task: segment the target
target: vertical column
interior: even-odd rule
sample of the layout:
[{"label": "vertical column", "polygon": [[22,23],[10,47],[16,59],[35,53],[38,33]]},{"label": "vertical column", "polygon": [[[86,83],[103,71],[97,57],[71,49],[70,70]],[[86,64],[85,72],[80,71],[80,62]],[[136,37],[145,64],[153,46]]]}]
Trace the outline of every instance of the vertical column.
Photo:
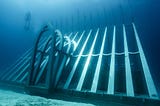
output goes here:
[{"label": "vertical column", "polygon": [[115,34],[116,28],[114,25],[113,36],[112,47],[111,60],[109,74],[109,80],[108,85],[108,89],[107,93],[110,94],[114,94],[114,87],[115,73],[115,40],[116,32]]},{"label": "vertical column", "polygon": [[124,42],[124,46],[125,60],[125,71],[126,75],[125,73],[126,77],[126,84],[127,96],[134,96],[133,82],[132,79],[131,68],[129,56],[128,47],[126,35],[126,30],[124,24],[123,26],[123,30]]},{"label": "vertical column", "polygon": [[71,81],[77,67],[80,60],[82,54],[85,48],[91,34],[92,30],[91,29],[88,35],[82,48],[76,61],[68,77],[64,86],[64,89],[67,89],[70,84]]},{"label": "vertical column", "polygon": [[136,28],[134,23],[132,23],[134,31],[137,44],[140,55],[141,63],[142,61],[142,66],[145,78],[146,82],[149,95],[151,98],[158,98],[158,95],[153,81],[152,77],[150,73],[149,67],[144,53],[143,50],[142,46],[140,42]]},{"label": "vertical column", "polygon": [[96,42],[99,31],[99,28],[96,33],[96,35],[92,44],[89,54],[84,67],[79,81],[77,86],[76,90],[79,90],[80,91],[82,87],[84,81],[87,71],[91,58],[94,47]]},{"label": "vertical column", "polygon": [[105,41],[106,37],[107,28],[106,26],[104,33],[102,44],[99,57],[98,60],[97,67],[96,65],[96,70],[94,76],[93,82],[92,83],[91,92],[96,92],[97,90],[97,88],[99,77],[101,67],[102,59],[104,48]]}]

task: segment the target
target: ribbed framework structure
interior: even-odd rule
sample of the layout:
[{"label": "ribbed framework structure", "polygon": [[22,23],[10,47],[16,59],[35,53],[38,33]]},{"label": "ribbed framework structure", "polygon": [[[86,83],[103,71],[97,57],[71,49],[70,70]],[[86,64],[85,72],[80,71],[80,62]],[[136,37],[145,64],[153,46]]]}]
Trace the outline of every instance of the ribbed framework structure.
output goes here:
[{"label": "ribbed framework structure", "polygon": [[[64,50],[55,52],[55,60],[53,61],[55,62],[58,57],[59,59],[56,70],[54,68],[55,67],[53,62],[53,69],[56,73],[54,79],[50,79],[54,84],[54,89],[62,89],[78,91],[86,92],[101,93],[109,95],[123,95],[128,96],[135,97],[139,96],[143,98],[147,97],[152,98],[158,98],[158,96],[147,62],[138,34],[138,32],[134,23],[131,24],[126,26],[125,25],[117,26],[109,26],[109,27],[86,30],[81,32],[71,33],[64,37],[65,41],[63,45]],[[3,72],[0,76],[0,80],[12,82],[20,84],[26,84],[27,80],[30,70],[32,53],[33,49],[30,49],[11,66],[8,70]],[[42,60],[37,73],[35,75],[35,79],[33,79],[34,85],[41,86],[48,84],[46,79],[49,75],[46,68],[48,66],[49,56],[45,56]],[[44,37],[40,42],[38,48],[44,48],[46,44],[48,38]],[[58,39],[56,39],[56,45],[59,45],[61,41]],[[51,47],[47,45],[46,52],[50,51]],[[69,52],[71,47],[73,52]],[[39,55],[35,56],[38,60]]]}]

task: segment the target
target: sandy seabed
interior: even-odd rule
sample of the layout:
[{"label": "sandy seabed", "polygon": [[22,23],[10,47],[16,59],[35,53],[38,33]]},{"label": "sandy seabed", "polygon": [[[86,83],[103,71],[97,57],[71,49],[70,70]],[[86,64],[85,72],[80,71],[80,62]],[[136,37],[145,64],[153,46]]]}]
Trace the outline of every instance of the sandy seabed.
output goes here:
[{"label": "sandy seabed", "polygon": [[93,106],[95,105],[83,103],[71,102],[60,100],[51,99],[47,99],[42,97],[37,96],[33,96],[25,94],[18,93],[11,91],[4,90],[0,90],[0,106]]}]

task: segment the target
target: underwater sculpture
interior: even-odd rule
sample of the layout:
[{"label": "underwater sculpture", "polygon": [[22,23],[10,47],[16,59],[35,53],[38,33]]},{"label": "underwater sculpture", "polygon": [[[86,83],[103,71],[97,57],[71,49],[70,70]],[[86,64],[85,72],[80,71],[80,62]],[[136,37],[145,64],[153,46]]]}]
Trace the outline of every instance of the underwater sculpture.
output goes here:
[{"label": "underwater sculpture", "polygon": [[[54,30],[51,24],[47,24],[49,25],[44,26],[41,31],[36,41],[35,46],[33,50],[34,51],[33,54],[31,62],[31,68],[29,72],[28,81],[28,86],[31,87],[36,87],[42,86],[47,89],[50,90],[50,89],[55,87],[57,83],[58,82],[62,72],[62,70],[67,61],[67,57],[73,53],[76,43],[73,41],[71,41],[69,37],[65,35],[64,37],[61,32],[58,30]],[[41,44],[41,40],[43,40],[45,39],[44,43],[42,46],[38,44]],[[45,36],[46,38],[46,39],[44,38]],[[46,34],[47,32],[47,36]],[[42,47],[39,47],[40,46]]]},{"label": "underwater sculpture", "polygon": [[24,28],[27,32],[30,28],[31,20],[31,12],[30,11],[26,13],[25,16],[25,23]]},{"label": "underwater sculpture", "polygon": [[[63,94],[62,96],[69,95],[73,97],[83,97],[88,99],[94,97],[96,101],[99,100],[119,102],[131,104],[135,104],[144,103],[153,104],[160,103],[156,88],[153,81],[147,62],[138,34],[135,24],[131,22],[130,26],[122,24],[121,29],[122,34],[120,36],[124,39],[116,39],[117,35],[119,36],[119,33],[115,32],[119,29],[116,25],[112,26],[108,26],[103,29],[100,28],[96,29],[85,30],[80,32],[72,33],[68,34],[68,36],[64,35],[58,30],[54,30],[51,24],[44,26],[37,37],[34,48],[32,48],[25,53],[20,60],[18,60],[16,64],[5,73],[1,75],[0,80],[6,82],[13,83],[17,86],[20,86],[25,89],[26,92],[33,95],[37,95],[49,97],[49,98],[59,94]],[[130,44],[127,38],[129,35],[135,37],[135,44],[137,49],[136,51],[130,50]],[[120,41],[124,47],[122,52],[117,52],[116,44]],[[133,33],[128,35],[129,27],[130,27]],[[108,36],[110,36],[113,38],[108,40]],[[110,40],[111,44],[107,45]]]}]

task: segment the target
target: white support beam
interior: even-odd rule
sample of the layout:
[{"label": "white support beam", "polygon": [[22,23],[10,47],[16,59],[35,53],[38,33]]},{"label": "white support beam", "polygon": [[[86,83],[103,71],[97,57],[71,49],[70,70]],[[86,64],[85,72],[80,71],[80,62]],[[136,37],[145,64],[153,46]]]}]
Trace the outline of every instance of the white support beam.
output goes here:
[{"label": "white support beam", "polygon": [[76,60],[76,61],[72,69],[71,70],[71,71],[68,77],[64,86],[64,89],[67,89],[69,86],[73,76],[75,72],[81,57],[81,55],[82,55],[88,41],[92,31],[91,29],[87,37],[81,50],[77,59]]},{"label": "white support beam", "polygon": [[116,32],[115,34],[116,30],[116,28],[114,25],[113,36],[112,47],[111,60],[109,74],[109,80],[108,85],[108,89],[107,93],[110,94],[114,94],[114,87],[115,73],[115,47],[116,43],[115,45],[115,40]]},{"label": "white support beam", "polygon": [[76,50],[81,40],[85,32],[86,31],[83,31],[79,39],[75,48],[76,48],[75,50]]},{"label": "white support beam", "polygon": [[70,38],[72,34],[71,32],[68,36]]},{"label": "white support beam", "polygon": [[80,78],[77,86],[76,90],[80,91],[82,88],[83,84],[87,71],[88,67],[90,63],[91,58],[94,47],[96,42],[99,31],[99,28],[96,33],[95,37],[90,50],[89,54],[84,67]]},{"label": "white support beam", "polygon": [[[86,31],[83,31],[77,43],[76,42],[75,50],[73,51],[71,55],[73,55],[74,52],[77,48],[85,32]],[[65,66],[67,66],[70,60],[70,58],[69,56],[66,62]]]},{"label": "white support beam", "polygon": [[138,34],[134,23],[132,23],[133,27],[136,40],[138,48],[140,54],[140,58],[142,63],[142,66],[145,78],[146,82],[149,95],[151,98],[158,98],[158,95],[153,81],[150,71],[146,58],[141,44],[140,41],[139,36],[138,38]]},{"label": "white support beam", "polygon": [[[8,81],[10,78],[9,78],[12,74],[16,73],[17,71],[20,71],[16,69],[19,69],[19,67],[22,67],[22,65],[25,65],[24,63],[26,63],[29,62],[30,59],[31,57],[29,56],[31,53],[26,54],[24,57],[19,57],[23,59],[19,61],[17,64],[15,64],[15,66],[9,70],[10,71],[5,74],[4,76],[2,76],[2,78],[0,79],[4,80],[7,79]],[[22,64],[22,65],[21,64]]]},{"label": "white support beam", "polygon": [[16,69],[18,70],[16,70],[7,77],[6,80],[8,80],[8,81],[12,79],[18,72],[28,64],[29,64],[30,58],[28,59],[25,61],[23,61],[25,62]]},{"label": "white support beam", "polygon": [[35,84],[39,84],[38,83],[43,74],[45,70],[44,69],[46,68],[49,58],[49,56],[47,56],[43,61],[40,66],[40,68],[39,72],[35,81]]},{"label": "white support beam", "polygon": [[[17,68],[19,68],[23,62],[28,61],[29,61],[30,60],[31,56],[30,56],[32,53],[33,48],[30,49],[19,58],[15,63],[16,64],[14,64],[10,67],[6,70],[8,70],[7,73],[5,73],[4,77],[3,75],[1,79],[4,80],[9,76],[10,77],[15,71],[13,73],[13,70],[17,70]],[[44,42],[46,39],[46,38],[41,41],[40,42],[41,46],[40,47],[41,49],[44,44]],[[28,59],[29,59],[29,60],[28,60]]]},{"label": "white support beam", "polygon": [[126,30],[124,24],[123,26],[123,32],[124,42],[124,46],[125,60],[125,70],[126,80],[126,84],[127,96],[134,96],[134,91],[132,77],[131,68],[129,56],[128,47],[126,35]]},{"label": "white support beam", "polygon": [[105,42],[106,36],[107,28],[106,26],[104,33],[102,44],[99,57],[98,60],[95,73],[94,76],[93,82],[92,83],[91,92],[94,92],[94,94],[97,90],[98,83],[99,79],[99,77],[101,66],[103,54]]},{"label": "white support beam", "polygon": [[25,64],[25,67],[19,72],[17,76],[14,77],[12,81],[16,81],[22,74],[26,72],[27,69],[29,68],[30,64],[29,62],[26,66]]},{"label": "white support beam", "polygon": [[[24,69],[27,69],[31,65],[29,63],[31,57],[28,57],[30,55],[28,54],[23,58],[23,60],[21,60],[22,62],[17,63],[16,66],[12,69],[12,71],[15,70],[14,72],[12,72],[12,74],[9,75],[8,77],[6,76],[4,78],[7,77],[6,80],[9,80],[13,78],[13,76],[15,76],[18,73],[18,71],[20,71],[20,69],[24,68],[23,71],[19,75],[21,75],[23,71],[26,71],[26,70],[24,70]],[[44,46],[45,42],[43,41],[47,39],[42,40],[40,43],[41,44],[39,48],[42,48]],[[40,56],[40,54],[39,55],[37,55],[38,58]],[[26,67],[26,64],[28,67]],[[15,68],[18,68],[15,70]],[[30,65],[28,66],[28,64]],[[36,63],[37,64],[37,62]],[[16,80],[14,79],[14,80]],[[27,57],[28,57],[28,58]],[[22,63],[23,63],[23,64]],[[20,66],[19,65],[20,65]],[[18,66],[19,66],[19,67]]]},{"label": "white support beam", "polygon": [[22,83],[28,75],[28,73],[27,71],[19,81],[16,82]]},{"label": "white support beam", "polygon": [[77,32],[72,39],[72,40],[76,40],[75,39],[77,36],[79,32]]}]

